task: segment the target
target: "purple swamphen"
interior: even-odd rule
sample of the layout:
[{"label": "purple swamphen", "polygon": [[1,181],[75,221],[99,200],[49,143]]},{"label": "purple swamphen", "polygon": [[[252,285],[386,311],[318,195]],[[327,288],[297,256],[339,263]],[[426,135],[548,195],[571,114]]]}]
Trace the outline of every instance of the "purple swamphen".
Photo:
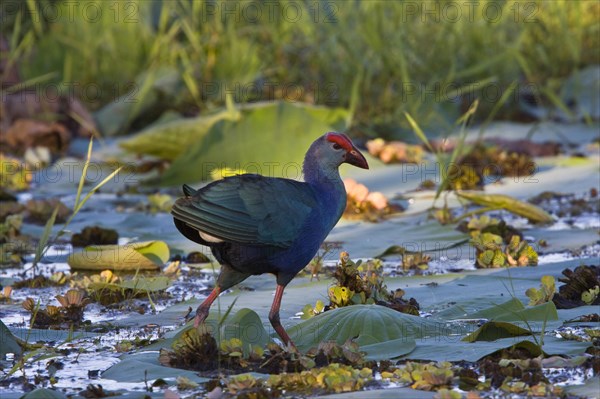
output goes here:
[{"label": "purple swamphen", "polygon": [[211,305],[221,292],[241,282],[251,275],[271,273],[276,276],[277,286],[273,303],[269,315],[270,322],[285,344],[293,344],[280,322],[279,311],[284,289],[294,276],[310,262],[329,233],[339,220],[346,206],[346,193],[338,168],[343,162],[368,170],[368,162],[345,134],[330,132],[318,138],[310,147],[305,156],[303,167],[304,182],[289,179],[268,177],[254,174],[237,175],[213,182],[198,190],[183,186],[185,196],[177,200],[172,209],[175,225],[184,236],[197,243],[210,247],[215,258],[222,266],[214,289],[196,310],[195,328],[206,319]]}]

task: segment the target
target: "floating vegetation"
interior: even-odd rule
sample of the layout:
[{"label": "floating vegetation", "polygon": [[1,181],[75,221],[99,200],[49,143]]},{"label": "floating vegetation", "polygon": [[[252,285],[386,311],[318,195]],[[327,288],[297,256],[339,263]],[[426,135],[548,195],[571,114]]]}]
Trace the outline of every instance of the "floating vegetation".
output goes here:
[{"label": "floating vegetation", "polygon": [[357,367],[361,367],[367,363],[364,359],[364,354],[360,352],[358,344],[349,339],[341,345],[331,341],[321,342],[318,346],[303,354],[288,348],[283,348],[272,342],[267,344],[265,349],[260,345],[246,343],[238,338],[221,339],[219,343],[207,329],[187,328],[171,345],[172,350],[160,349],[159,362],[166,366],[204,372],[208,375],[213,375],[216,369],[224,370],[231,372],[242,370],[272,374],[300,372],[318,367],[339,364]]},{"label": "floating vegetation", "polygon": [[541,278],[541,283],[539,289],[531,288],[527,289],[526,294],[530,299],[529,306],[534,306],[542,304],[551,301],[553,297],[556,292],[555,280],[553,276],[546,275]]},{"label": "floating vegetation", "polygon": [[117,244],[119,236],[117,230],[103,228],[99,226],[87,226],[79,233],[72,234],[71,243],[74,247],[85,247],[91,245],[110,245]]},{"label": "floating vegetation", "polygon": [[373,371],[368,368],[357,369],[350,366],[333,363],[328,366],[294,373],[287,373],[276,375],[272,375],[267,379],[262,379],[246,374],[230,377],[225,382],[228,393],[240,398],[256,398],[261,397],[274,398],[290,394],[303,395],[316,395],[326,393],[333,393],[350,392],[359,390],[373,380]]},{"label": "floating vegetation", "polygon": [[569,309],[581,306],[590,305],[600,305],[600,296],[598,295],[600,286],[600,267],[592,265],[582,265],[572,270],[568,268],[562,271],[562,275],[566,276],[558,280],[566,284],[559,286],[559,291],[552,299],[558,309]]},{"label": "floating vegetation", "polygon": [[18,281],[13,284],[14,288],[20,289],[21,288],[29,288],[34,289],[48,287],[53,287],[65,285],[69,280],[70,276],[62,272],[54,272],[49,278],[43,275],[39,275],[31,278]]},{"label": "floating vegetation", "polygon": [[536,266],[538,262],[538,253],[531,247],[527,241],[522,241],[518,235],[513,236],[508,244],[504,245],[502,237],[491,233],[483,233],[474,235],[470,242],[476,249],[476,267],[481,268],[495,268],[509,266]]},{"label": "floating vegetation", "polygon": [[475,169],[471,166],[466,164],[455,164],[450,166],[446,172],[448,176],[447,177],[448,185],[447,190],[455,191],[460,190],[482,190],[484,185],[482,175]]},{"label": "floating vegetation", "polygon": [[140,276],[136,276],[129,280],[124,280],[115,274],[110,270],[104,270],[99,274],[88,276],[84,276],[82,280],[72,280],[71,285],[74,287],[81,288],[86,290],[91,300],[105,306],[136,298],[149,298],[152,304],[150,294],[165,294],[164,290],[170,286],[171,281],[169,277],[165,276],[150,277]]},{"label": "floating vegetation", "polygon": [[13,191],[22,191],[28,189],[32,178],[32,171],[26,166],[24,162],[16,158],[0,153],[0,187],[2,190]]},{"label": "floating vegetation", "polygon": [[485,376],[485,382],[480,388],[496,388],[508,393],[519,393],[534,396],[559,396],[563,393],[561,388],[550,384],[548,380],[544,375],[542,367],[542,358],[534,355],[522,347],[520,348],[510,348],[485,357],[478,362],[480,373]]},{"label": "floating vegetation", "polygon": [[149,213],[153,214],[158,213],[170,213],[171,209],[174,202],[174,198],[168,194],[160,193],[156,193],[147,196],[148,203],[146,209]]},{"label": "floating vegetation", "polygon": [[161,349],[159,357],[159,361],[162,365],[191,370],[204,371],[216,369],[219,363],[219,348],[216,341],[211,334],[205,331],[201,333],[195,328],[190,328],[183,333],[172,345],[172,351]]},{"label": "floating vegetation", "polygon": [[49,305],[43,310],[32,298],[28,298],[22,303],[22,307],[27,311],[31,313],[31,319],[30,323],[32,328],[70,328],[79,326],[83,320],[83,310],[91,301],[82,290],[71,289],[64,295],[58,295],[55,297],[60,303],[60,307]]},{"label": "floating vegetation", "polygon": [[[8,214],[0,224],[0,266],[19,266],[22,262],[21,256],[27,253],[30,246],[31,237],[21,235],[21,229],[23,221],[23,216],[20,214]],[[6,203],[2,203],[0,208],[4,208]]]},{"label": "floating vegetation", "polygon": [[519,230],[508,224],[503,220],[497,219],[484,214],[480,217],[474,216],[468,221],[464,221],[457,226],[457,230],[468,233],[473,237],[483,233],[488,233],[500,236],[505,244],[509,243],[513,236],[518,236],[522,239],[523,235]]},{"label": "floating vegetation", "polygon": [[536,166],[531,156],[526,153],[501,148],[497,145],[487,145],[483,143],[476,143],[468,153],[459,160],[458,165],[469,167],[477,176],[485,177],[489,176],[499,177],[530,176],[536,172]]},{"label": "floating vegetation", "polygon": [[432,363],[418,363],[408,361],[403,368],[397,369],[392,372],[386,372],[382,373],[382,378],[389,379],[393,381],[410,384],[411,388],[421,390],[429,391],[441,389],[447,389],[451,387],[455,379],[455,372],[459,369],[448,362]]},{"label": "floating vegetation", "polygon": [[308,304],[303,309],[302,319],[308,319],[327,310],[358,304],[376,304],[392,308],[401,312],[419,316],[419,305],[413,297],[408,300],[403,299],[404,290],[397,290],[390,293],[384,283],[382,262],[378,259],[368,261],[364,263],[360,260],[356,262],[351,260],[348,253],[343,251],[340,255],[340,260],[333,274],[336,283],[328,289],[329,304],[325,305],[320,299],[314,306]]}]

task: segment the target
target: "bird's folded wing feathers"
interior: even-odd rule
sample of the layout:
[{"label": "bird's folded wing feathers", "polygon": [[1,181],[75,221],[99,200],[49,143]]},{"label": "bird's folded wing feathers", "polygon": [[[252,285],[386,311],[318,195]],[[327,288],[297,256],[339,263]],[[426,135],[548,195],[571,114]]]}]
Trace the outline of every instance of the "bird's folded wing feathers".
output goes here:
[{"label": "bird's folded wing feathers", "polygon": [[172,212],[174,217],[203,232],[226,241],[241,243],[276,246],[285,248],[290,246],[310,214],[317,205],[313,192],[308,184],[286,179],[276,179],[255,175],[241,175],[224,179],[213,183],[187,197],[178,199],[174,205]]}]

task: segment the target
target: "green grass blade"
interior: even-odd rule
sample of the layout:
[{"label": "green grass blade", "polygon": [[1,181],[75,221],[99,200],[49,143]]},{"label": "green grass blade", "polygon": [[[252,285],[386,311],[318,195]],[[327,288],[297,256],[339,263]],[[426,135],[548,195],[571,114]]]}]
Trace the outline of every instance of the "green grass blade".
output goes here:
[{"label": "green grass blade", "polygon": [[78,213],[81,208],[94,193],[110,180],[117,174],[120,172],[123,167],[124,166],[120,166],[119,168],[114,171],[94,187],[79,203],[75,209],[74,208],[73,214],[69,220],[69,222],[72,218],[74,216]]},{"label": "green grass blade", "polygon": [[79,204],[82,191],[84,185],[88,167],[89,167],[92,152],[93,144],[93,137],[91,137],[89,142],[88,149],[85,162],[82,170],[82,174],[80,178],[76,195],[75,203],[73,209],[77,209]]},{"label": "green grass blade", "polygon": [[478,139],[481,139],[486,128],[491,122],[494,118],[500,109],[509,99],[518,85],[518,81],[514,80],[508,87],[504,92],[500,98],[495,104],[488,116],[485,120],[481,125],[478,135]]},{"label": "green grass blade", "polygon": [[35,0],[27,0],[26,2],[29,13],[33,16],[31,19],[34,30],[39,37],[41,37],[43,33],[42,19],[40,15],[43,15],[38,8]]},{"label": "green grass blade", "polygon": [[405,116],[407,119],[413,130],[418,137],[429,150],[433,153],[435,153],[435,152],[428,139],[423,131],[417,123],[411,116],[410,114],[405,112]]},{"label": "green grass blade", "polygon": [[46,251],[46,249],[50,236],[53,227],[55,223],[56,218],[58,211],[59,207],[56,207],[48,220],[46,224],[42,235],[38,244],[33,262],[33,265],[37,265]]},{"label": "green grass blade", "polygon": [[224,322],[225,322],[232,310],[239,297],[240,296],[236,297],[228,307],[225,313],[220,319],[218,325],[219,329],[221,328]]}]

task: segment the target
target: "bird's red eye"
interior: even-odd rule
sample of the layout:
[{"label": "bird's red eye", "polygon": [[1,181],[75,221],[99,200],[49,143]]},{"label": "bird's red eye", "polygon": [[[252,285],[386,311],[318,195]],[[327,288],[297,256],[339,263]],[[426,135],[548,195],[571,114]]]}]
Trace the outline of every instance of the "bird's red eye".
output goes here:
[{"label": "bird's red eye", "polygon": [[342,148],[339,144],[335,143],[334,143],[332,147],[336,150],[340,150]]}]

